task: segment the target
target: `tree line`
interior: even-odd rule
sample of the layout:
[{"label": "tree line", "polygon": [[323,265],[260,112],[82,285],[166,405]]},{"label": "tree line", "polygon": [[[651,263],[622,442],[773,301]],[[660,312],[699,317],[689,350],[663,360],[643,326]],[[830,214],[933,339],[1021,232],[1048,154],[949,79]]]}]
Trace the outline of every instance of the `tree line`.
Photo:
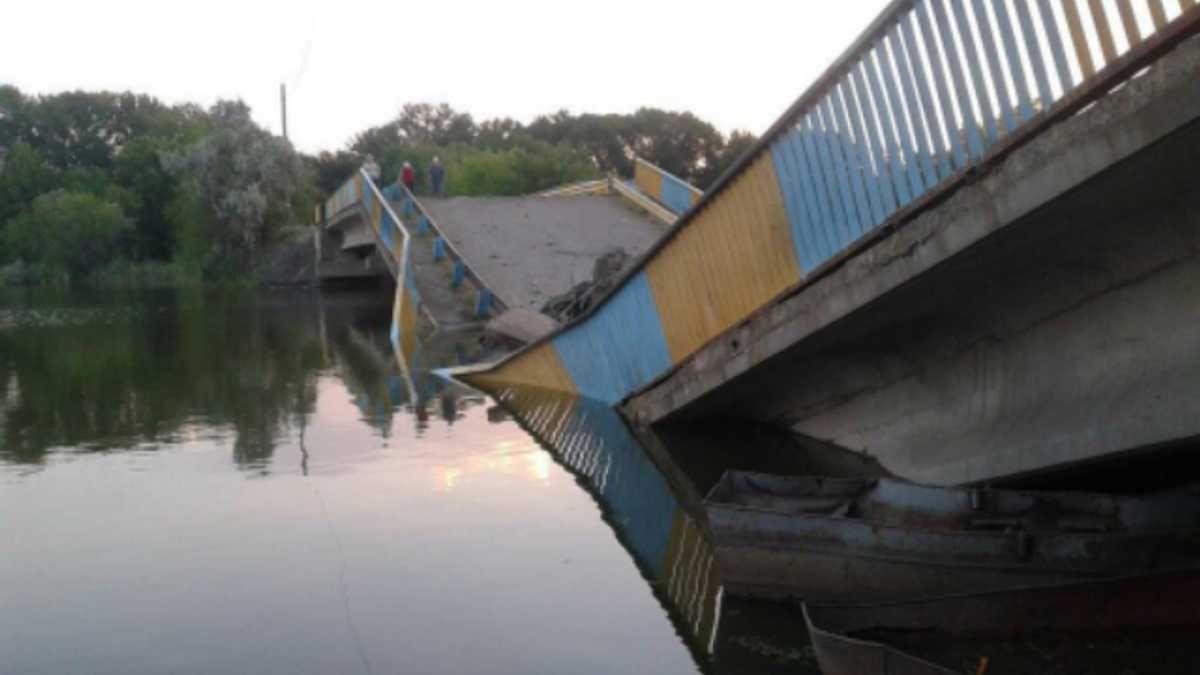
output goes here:
[{"label": "tree line", "polygon": [[239,276],[287,225],[308,221],[317,195],[311,159],[306,162],[291,146],[253,123],[248,106],[239,101],[220,101],[206,109],[192,104],[169,106],[152,97],[130,93],[71,92],[47,96],[27,96],[13,86],[0,86],[0,264],[7,276],[26,281],[80,280],[130,269],[156,271],[165,281],[222,279]]},{"label": "tree line", "polygon": [[313,206],[339,187],[372,154],[380,164],[385,182],[395,181],[405,160],[413,164],[423,186],[431,158],[440,156],[447,169],[451,195],[518,195],[607,174],[632,175],[634,155],[641,156],[703,189],[755,141],[747,132],[722,135],[714,126],[691,114],[644,108],[630,114],[572,114],[562,110],[525,124],[509,118],[477,120],[444,104],[406,103],[393,120],[357,133],[345,149],[308,157],[255,123],[245,103],[223,100],[207,108],[192,104],[168,105],[150,96],[126,92],[71,92],[42,96],[29,96],[12,86],[0,85],[0,281],[48,282],[113,279],[167,284],[242,278],[271,247],[311,222]]},{"label": "tree line", "polygon": [[566,111],[540,116],[527,125],[510,118],[487,119],[477,123],[470,114],[456,110],[446,104],[413,103],[404,105],[395,119],[357,134],[345,150],[318,156],[318,180],[322,192],[335,190],[369,153],[380,163],[385,183],[396,180],[404,161],[412,163],[422,184],[427,185],[426,171],[432,157],[439,156],[447,166],[450,195],[510,195],[527,194],[566,183],[610,174],[632,176],[634,156],[639,156],[704,189],[756,141],[752,133],[736,131],[727,136],[693,114],[644,107],[631,114],[572,114]]}]

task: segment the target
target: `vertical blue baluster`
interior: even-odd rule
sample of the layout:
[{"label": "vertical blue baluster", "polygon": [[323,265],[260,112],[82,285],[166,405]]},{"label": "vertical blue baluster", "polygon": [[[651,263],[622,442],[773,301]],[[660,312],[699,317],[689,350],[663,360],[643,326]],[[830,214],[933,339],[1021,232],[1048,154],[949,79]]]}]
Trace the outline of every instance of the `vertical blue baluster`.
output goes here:
[{"label": "vertical blue baluster", "polygon": [[860,63],[851,67],[851,71],[847,74],[845,86],[848,97],[856,98],[859,102],[858,110],[854,116],[854,132],[858,138],[859,150],[862,157],[861,161],[867,182],[871,189],[872,203],[872,217],[870,225],[874,226],[884,221],[894,208],[895,200],[886,166],[879,137],[878,127],[873,124],[874,118],[870,99],[864,82]]},{"label": "vertical blue baluster", "polygon": [[1016,42],[1016,34],[1005,2],[993,3],[1000,34],[1004,45],[1010,72],[1013,78],[1015,88],[1017,92],[1020,120],[1024,121],[1032,117],[1031,96],[1026,75]]},{"label": "vertical blue baluster", "polygon": [[853,192],[849,180],[848,170],[844,159],[845,141],[833,122],[834,118],[832,108],[832,93],[827,95],[818,108],[820,120],[824,129],[824,139],[832,161],[838,196],[840,197],[846,218],[842,223],[843,228],[838,241],[837,250],[841,249],[846,243],[854,239],[858,223],[866,218],[860,219],[854,204]]},{"label": "vertical blue baluster", "polygon": [[803,202],[801,181],[791,140],[798,133],[794,127],[778,137],[772,145],[772,152],[777,176],[781,184],[781,188],[789,218],[795,251],[803,274],[814,267],[816,248],[810,240],[811,228]]},{"label": "vertical blue baluster", "polygon": [[818,151],[818,158],[821,165],[818,173],[825,185],[830,212],[833,217],[827,226],[826,232],[831,253],[838,250],[843,236],[843,232],[849,233],[849,217],[845,210],[849,200],[843,198],[843,193],[838,189],[839,179],[830,147],[830,137],[825,128],[821,109],[817,106],[810,120],[813,134],[812,139]]},{"label": "vertical blue baluster", "polygon": [[929,3],[919,0],[914,9],[920,23],[929,59],[929,63],[941,108],[943,120],[946,128],[954,166],[961,168],[967,165],[967,155],[963,145],[957,118],[949,91],[949,80],[944,62],[938,49],[937,35],[931,24],[927,9],[922,9]]},{"label": "vertical blue baluster", "polygon": [[[939,180],[932,158],[932,146],[927,129],[936,129],[936,119],[922,110],[922,99],[926,110],[930,109],[929,94],[922,75],[917,74],[909,60],[909,53],[912,49],[913,40],[908,32],[901,36],[900,29],[909,25],[905,23],[893,29],[891,39],[899,77],[904,87],[909,116],[916,141],[917,158],[922,168],[923,183],[926,189],[932,188]],[[922,97],[920,100],[916,93],[919,83]]]},{"label": "vertical blue baluster", "polygon": [[427,234],[430,230],[430,222],[427,216],[423,215],[418,219],[417,227],[416,230],[418,235],[423,235]]},{"label": "vertical blue baluster", "polygon": [[410,217],[414,214],[415,206],[412,198],[406,198],[403,203],[403,213],[404,217]]},{"label": "vertical blue baluster", "polygon": [[445,241],[439,236],[433,240],[433,261],[438,262],[445,258]]},{"label": "vertical blue baluster", "polygon": [[453,266],[452,277],[450,286],[453,290],[459,288],[465,279],[466,275],[466,266],[460,261],[455,261]]},{"label": "vertical blue baluster", "polygon": [[918,18],[923,14],[919,7],[915,7],[908,16],[904,26],[904,36],[921,94],[925,120],[929,125],[931,136],[930,158],[934,165],[939,178],[947,178],[952,172],[952,162],[947,161],[943,155],[947,153],[946,146],[949,135],[946,125],[940,117],[930,81],[935,76],[930,73],[927,62],[923,60],[920,49],[921,45],[918,39]]},{"label": "vertical blue baluster", "polygon": [[[881,169],[885,167],[894,187],[896,202],[889,211],[888,217],[894,209],[910,202],[912,198],[903,169],[903,164],[895,129],[902,115],[898,101],[894,108],[884,96],[880,82],[878,57],[888,58],[882,40],[864,59],[861,65],[874,103],[872,118],[881,129],[886,155],[881,163]],[[860,74],[859,81],[860,88],[862,78]]]},{"label": "vertical blue baluster", "polygon": [[804,222],[807,226],[806,241],[811,248],[809,253],[810,263],[809,272],[827,258],[827,244],[822,243],[823,213],[821,199],[812,174],[812,166],[806,157],[804,138],[808,132],[800,121],[788,138],[793,164],[793,171],[800,183],[800,204],[804,212]]},{"label": "vertical blue baluster", "polygon": [[1040,95],[1041,108],[1044,112],[1049,107],[1053,101],[1053,93],[1050,87],[1048,74],[1033,22],[1028,2],[1016,2],[1018,17],[1024,37],[1026,47],[1034,72]]},{"label": "vertical blue baluster", "polygon": [[878,222],[883,210],[879,188],[879,179],[872,169],[870,153],[859,113],[855,95],[850,83],[850,72],[842,76],[842,82],[835,86],[833,99],[839,125],[843,130],[843,138],[849,140],[850,132],[854,135],[853,139],[845,148],[847,166],[859,216],[858,226],[855,231],[856,236],[864,232]]},{"label": "vertical blue baluster", "polygon": [[475,317],[482,317],[486,315],[490,307],[492,299],[492,295],[490,291],[486,289],[480,289],[475,308]]},{"label": "vertical blue baluster", "polygon": [[879,70],[878,77],[884,84],[889,99],[903,157],[898,157],[908,181],[909,202],[923,192],[923,184],[916,156],[915,146],[913,140],[913,128],[908,111],[907,104],[904,100],[897,85],[897,77],[904,79],[906,75],[897,75],[897,60],[893,55],[898,46],[894,39],[894,28],[885,37],[877,66]]},{"label": "vertical blue baluster", "polygon": [[963,0],[951,0],[951,5],[961,41],[963,50],[967,58],[969,73],[980,111],[986,135],[986,145],[990,145],[998,140],[999,136],[996,117],[992,106],[979,56],[979,50],[972,32]]},{"label": "vertical blue baluster", "polygon": [[1012,105],[1007,83],[996,43],[990,18],[986,10],[985,0],[972,0],[976,18],[985,52],[992,81],[995,88],[1001,117],[1009,134],[1016,129],[1016,123],[1012,109]]},{"label": "vertical blue baluster", "polygon": [[836,203],[832,198],[833,192],[828,181],[833,175],[826,173],[815,126],[810,113],[803,121],[801,140],[803,152],[804,168],[808,179],[812,187],[814,198],[814,207],[820,216],[816,219],[817,229],[815,234],[820,246],[822,260],[828,258],[835,249],[830,233],[835,229],[837,220]]},{"label": "vertical blue baluster", "polygon": [[963,128],[967,141],[968,149],[971,157],[978,158],[982,156],[983,146],[971,98],[971,92],[963,72],[955,37],[945,5],[948,0],[929,0],[934,10],[941,40],[955,91]]},{"label": "vertical blue baluster", "polygon": [[1038,0],[1038,4],[1042,18],[1043,25],[1055,63],[1058,76],[1064,93],[1072,89],[1073,83],[1062,37],[1049,0]]}]

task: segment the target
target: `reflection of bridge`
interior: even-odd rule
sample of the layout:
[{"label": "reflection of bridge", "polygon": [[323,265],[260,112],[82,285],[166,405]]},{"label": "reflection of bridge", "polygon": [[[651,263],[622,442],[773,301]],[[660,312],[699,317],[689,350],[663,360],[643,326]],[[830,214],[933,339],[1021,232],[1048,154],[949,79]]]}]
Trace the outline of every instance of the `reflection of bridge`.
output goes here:
[{"label": "reflection of bridge", "polygon": [[525,382],[619,404],[640,423],[716,414],[760,419],[872,457],[902,477],[937,483],[979,482],[1069,468],[1086,461],[1195,442],[1200,436],[1200,323],[1200,227],[1200,195],[1194,179],[1200,146],[1200,9],[1193,0],[1075,0],[999,3],[970,0],[896,0],[740,161],[721,178],[587,316],[467,380],[487,388]]}]

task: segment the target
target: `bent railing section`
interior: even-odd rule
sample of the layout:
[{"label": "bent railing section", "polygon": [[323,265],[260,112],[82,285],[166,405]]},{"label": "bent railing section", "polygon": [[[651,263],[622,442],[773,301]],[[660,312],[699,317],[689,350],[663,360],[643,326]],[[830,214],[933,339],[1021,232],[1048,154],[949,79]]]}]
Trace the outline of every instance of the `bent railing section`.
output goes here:
[{"label": "bent railing section", "polygon": [[674,369],[691,354],[771,301],[792,292],[959,187],[972,172],[985,168],[1057,121],[1082,109],[1137,73],[1200,28],[1200,10],[1194,0],[1022,0],[1013,3],[982,0],[895,0],[835,63],[622,279],[615,289],[582,318],[485,371],[464,376],[475,384],[518,382],[557,387],[616,403]]},{"label": "bent railing section", "polygon": [[351,209],[357,209],[375,237],[377,250],[395,279],[396,287],[390,336],[394,348],[408,355],[415,350],[421,303],[420,293],[412,279],[409,263],[412,237],[401,218],[395,214],[389,203],[365,171],[361,169],[325,201],[324,223],[334,222]]},{"label": "bent railing section", "polygon": [[678,177],[639,157],[635,157],[634,176],[634,185],[642,192],[652,197],[678,216],[686,212],[702,198],[702,191]]}]

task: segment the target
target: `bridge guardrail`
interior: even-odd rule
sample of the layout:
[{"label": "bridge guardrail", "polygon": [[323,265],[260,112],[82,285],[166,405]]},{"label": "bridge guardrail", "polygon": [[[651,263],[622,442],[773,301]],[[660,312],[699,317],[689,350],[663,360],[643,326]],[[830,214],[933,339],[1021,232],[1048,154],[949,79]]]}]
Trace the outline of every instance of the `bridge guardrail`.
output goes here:
[{"label": "bridge guardrail", "polygon": [[465,257],[446,235],[433,216],[408,188],[398,183],[388,187],[404,200],[406,212],[410,203],[414,215],[418,217],[417,234],[424,234],[427,230],[434,235],[432,256],[435,262],[447,259],[451,265],[451,288],[456,289],[467,283],[474,292],[473,306],[476,317],[483,317],[490,313],[499,314],[509,307],[508,303],[494,291],[494,286],[489,285],[476,270],[472,268]]},{"label": "bridge guardrail", "polygon": [[412,238],[402,219],[398,217],[365,170],[361,169],[324,202],[324,223],[334,222],[344,211],[358,209],[376,240],[376,247],[396,281],[397,287],[393,307],[391,338],[394,348],[409,353],[414,349],[421,303],[420,294],[413,281],[409,264]]},{"label": "bridge guardrail", "polygon": [[638,189],[661,203],[677,215],[684,213],[701,199],[703,192],[687,182],[640,157],[635,157],[634,176],[634,184]]},{"label": "bridge guardrail", "polygon": [[709,342],[768,303],[791,294],[951,193],[978,171],[992,165],[1054,123],[1083,109],[1200,29],[1200,9],[1195,0],[1021,0],[1014,3],[979,0],[894,0],[854,43],[620,280],[614,289],[583,316],[486,371],[466,377],[473,382],[525,381],[575,390],[584,395],[615,403],[664,376]]}]

